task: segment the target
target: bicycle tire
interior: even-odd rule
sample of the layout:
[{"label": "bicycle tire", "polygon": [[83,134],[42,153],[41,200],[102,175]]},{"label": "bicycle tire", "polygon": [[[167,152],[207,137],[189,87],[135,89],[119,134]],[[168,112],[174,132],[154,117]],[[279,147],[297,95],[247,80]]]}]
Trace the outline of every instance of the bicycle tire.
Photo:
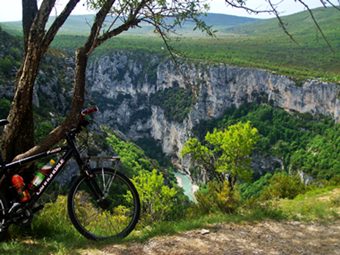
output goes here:
[{"label": "bicycle tire", "polygon": [[85,176],[80,176],[73,184],[68,195],[68,213],[71,221],[76,229],[85,237],[92,240],[115,239],[121,239],[127,236],[135,227],[138,221],[140,213],[140,200],[136,189],[130,180],[123,174],[113,169],[107,168],[96,168],[91,171],[93,175],[92,182],[94,179],[104,196],[100,199],[95,198],[90,186],[88,182],[89,178]]},{"label": "bicycle tire", "polygon": [[6,239],[8,230],[8,227],[4,227],[5,221],[6,220],[5,218],[7,210],[8,210],[7,201],[4,195],[0,192],[0,241],[2,241]]}]

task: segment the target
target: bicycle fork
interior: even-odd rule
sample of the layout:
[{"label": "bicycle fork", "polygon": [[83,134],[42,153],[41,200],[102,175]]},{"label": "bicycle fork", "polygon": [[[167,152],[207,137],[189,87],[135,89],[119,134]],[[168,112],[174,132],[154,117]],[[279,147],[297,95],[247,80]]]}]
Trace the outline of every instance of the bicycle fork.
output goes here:
[{"label": "bicycle fork", "polygon": [[111,204],[111,202],[107,199],[108,191],[110,188],[115,177],[115,175],[109,178],[111,179],[107,180],[106,181],[104,174],[102,176],[103,191],[99,186],[98,183],[94,177],[95,176],[90,174],[86,180],[86,184],[87,184],[97,203],[104,210],[109,208]]}]

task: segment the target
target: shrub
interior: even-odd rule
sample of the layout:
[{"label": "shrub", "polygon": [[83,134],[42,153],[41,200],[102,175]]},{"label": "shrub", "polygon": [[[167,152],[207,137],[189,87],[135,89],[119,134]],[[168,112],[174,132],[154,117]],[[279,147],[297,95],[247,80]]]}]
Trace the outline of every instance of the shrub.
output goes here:
[{"label": "shrub", "polygon": [[228,213],[232,213],[239,207],[240,198],[238,190],[231,189],[228,182],[224,181],[223,183],[215,181],[209,181],[208,184],[200,188],[195,194],[197,201],[197,209],[203,213],[218,212]]},{"label": "shrub", "polygon": [[175,188],[171,188],[165,185],[164,184],[164,179],[163,175],[155,170],[151,172],[145,171],[140,171],[132,180],[139,194],[141,202],[141,221],[142,225],[147,225],[156,222],[156,221],[169,220],[174,213],[175,210],[177,209],[178,201],[176,201],[177,191]]},{"label": "shrub", "polygon": [[299,194],[303,194],[306,190],[305,186],[297,175],[289,175],[286,173],[282,172],[278,172],[273,175],[269,182],[269,185],[265,188],[261,194],[260,199],[262,200],[266,200],[284,198],[292,199]]}]

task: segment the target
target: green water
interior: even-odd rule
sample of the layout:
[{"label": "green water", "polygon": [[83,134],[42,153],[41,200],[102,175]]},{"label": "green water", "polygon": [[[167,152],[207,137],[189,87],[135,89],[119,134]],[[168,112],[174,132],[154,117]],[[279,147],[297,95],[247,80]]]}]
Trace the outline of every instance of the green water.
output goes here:
[{"label": "green water", "polygon": [[180,187],[182,187],[184,191],[184,193],[190,200],[194,202],[196,201],[195,197],[193,193],[193,188],[194,190],[193,184],[191,178],[187,175],[184,174],[180,172],[176,172],[175,175],[175,176]]}]

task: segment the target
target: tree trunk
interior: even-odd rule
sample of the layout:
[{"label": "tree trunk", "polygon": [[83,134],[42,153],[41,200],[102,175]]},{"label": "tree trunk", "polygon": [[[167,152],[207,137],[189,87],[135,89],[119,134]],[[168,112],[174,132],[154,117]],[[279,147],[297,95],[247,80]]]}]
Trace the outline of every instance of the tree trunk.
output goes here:
[{"label": "tree trunk", "polygon": [[37,6],[37,0],[22,0],[23,14],[23,25],[25,45],[25,52],[22,65],[17,74],[15,88],[15,92],[8,118],[9,124],[5,127],[2,138],[2,150],[3,158],[7,161],[11,161],[17,155],[31,149],[34,145],[34,129],[33,116],[32,97],[34,84],[38,73],[38,69],[43,55],[46,51],[58,31],[77,4],[80,0],[69,0],[61,14],[57,17],[46,33],[45,28],[49,16],[55,4],[56,0],[43,0],[38,11]]},{"label": "tree trunk", "polygon": [[22,5],[23,21],[22,21],[24,37],[24,54],[23,62],[17,73],[15,85],[15,94],[12,103],[11,109],[8,118],[7,118],[10,123],[5,127],[2,138],[2,155],[5,161],[9,161],[13,159],[15,155],[31,148],[34,144],[34,128],[32,103],[33,85],[36,78],[41,57],[41,52],[38,47],[29,47],[29,36],[31,27],[34,19],[38,11],[36,0],[22,0]]},{"label": "tree trunk", "polygon": [[88,58],[87,51],[83,48],[79,48],[76,52],[76,64],[74,84],[71,110],[66,119],[61,125],[56,128],[40,143],[24,153],[16,156],[14,160],[18,160],[29,156],[49,149],[65,137],[65,133],[78,124],[80,112],[82,108],[84,103],[86,70]]},{"label": "tree trunk", "polygon": [[11,160],[18,154],[31,148],[34,144],[34,130],[33,117],[32,102],[33,86],[30,85],[35,83],[34,82],[36,78],[42,53],[38,47],[29,47],[25,56],[23,64],[18,72],[21,74],[17,77],[16,84],[16,89],[11,108],[8,118],[9,124],[5,126],[3,134],[3,141],[2,146],[3,158],[7,161]]}]

